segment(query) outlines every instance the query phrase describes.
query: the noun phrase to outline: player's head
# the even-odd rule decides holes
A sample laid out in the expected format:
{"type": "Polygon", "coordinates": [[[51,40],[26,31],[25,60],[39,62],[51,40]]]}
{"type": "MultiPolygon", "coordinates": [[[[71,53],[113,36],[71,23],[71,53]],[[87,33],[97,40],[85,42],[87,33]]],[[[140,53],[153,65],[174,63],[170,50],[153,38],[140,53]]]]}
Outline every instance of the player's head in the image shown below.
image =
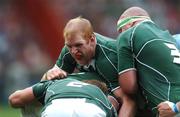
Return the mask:
{"type": "Polygon", "coordinates": [[[77,33],[82,35],[83,37],[83,39],[88,40],[89,40],[89,39],[92,35],[94,31],[93,32],[93,28],[89,20],[86,19],[81,17],[82,16],[77,17],[68,21],[64,29],[64,34],[65,40],[69,39],[68,37],[74,34],[75,36],[77,33]]]}
{"type": "Polygon", "coordinates": [[[81,17],[76,17],[78,18],[71,19],[66,25],[64,29],[64,34],[65,44],[68,48],[71,54],[76,61],[80,64],[85,65],[89,63],[94,56],[95,54],[96,39],[94,34],[93,32],[93,28],[89,20],[86,19],[81,17]]]}
{"type": "Polygon", "coordinates": [[[106,84],[105,83],[98,80],[83,80],[83,82],[94,85],[101,89],[105,94],[108,94],[108,89],[106,84]]]}
{"type": "Polygon", "coordinates": [[[139,7],[131,7],[129,8],[123,12],[119,19],[117,23],[117,28],[118,32],[122,32],[128,29],[133,26],[140,21],[147,20],[145,19],[150,19],[149,14],[143,9],[139,7]]]}

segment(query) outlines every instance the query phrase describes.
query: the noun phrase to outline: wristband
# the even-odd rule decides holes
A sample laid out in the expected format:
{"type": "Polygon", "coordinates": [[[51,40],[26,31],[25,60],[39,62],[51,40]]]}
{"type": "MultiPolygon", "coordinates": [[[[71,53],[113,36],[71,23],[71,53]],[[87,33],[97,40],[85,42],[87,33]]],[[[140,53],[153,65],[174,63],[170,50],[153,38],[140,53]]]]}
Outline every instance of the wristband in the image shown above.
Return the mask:
{"type": "Polygon", "coordinates": [[[178,113],[179,111],[179,110],[176,104],[172,102],[168,101],[165,101],[165,103],[167,103],[172,110],[173,112],[178,113]]]}
{"type": "Polygon", "coordinates": [[[176,104],[174,104],[173,107],[172,111],[173,109],[173,112],[178,113],[179,111],[176,104]]]}

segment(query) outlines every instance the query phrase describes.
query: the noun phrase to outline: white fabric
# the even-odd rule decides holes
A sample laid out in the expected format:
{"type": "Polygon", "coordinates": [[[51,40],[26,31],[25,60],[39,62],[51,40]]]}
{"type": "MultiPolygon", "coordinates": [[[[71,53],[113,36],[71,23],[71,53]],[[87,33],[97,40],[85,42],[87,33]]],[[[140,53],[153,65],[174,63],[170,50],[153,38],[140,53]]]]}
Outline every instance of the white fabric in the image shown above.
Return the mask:
{"type": "Polygon", "coordinates": [[[52,101],[52,104],[47,107],[42,114],[41,117],[106,117],[106,113],[100,108],[94,104],[90,103],[86,103],[85,100],[87,99],[74,99],[70,98],[72,99],[56,99],[52,101]]]}

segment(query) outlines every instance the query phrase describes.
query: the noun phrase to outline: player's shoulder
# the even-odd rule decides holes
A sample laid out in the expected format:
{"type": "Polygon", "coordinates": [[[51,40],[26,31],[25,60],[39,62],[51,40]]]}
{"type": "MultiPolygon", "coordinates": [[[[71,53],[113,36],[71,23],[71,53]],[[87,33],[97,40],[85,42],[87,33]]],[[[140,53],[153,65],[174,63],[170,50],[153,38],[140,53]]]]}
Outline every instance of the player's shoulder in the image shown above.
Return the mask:
{"type": "Polygon", "coordinates": [[[95,32],[97,43],[97,45],[106,50],[110,50],[111,52],[111,50],[115,51],[116,49],[116,39],[109,37],[96,33],[95,32]]]}
{"type": "Polygon", "coordinates": [[[117,41],[113,38],[99,34],[100,33],[95,33],[96,39],[98,44],[108,44],[106,43],[112,44],[116,42],[117,41]]]}
{"type": "Polygon", "coordinates": [[[95,35],[98,40],[100,39],[101,41],[102,39],[108,41],[113,41],[115,39],[113,38],[99,34],[99,33],[94,32],[95,35]]]}
{"type": "Polygon", "coordinates": [[[130,32],[137,32],[135,33],[139,32],[142,33],[147,30],[149,31],[150,30],[154,30],[154,27],[156,30],[157,26],[159,28],[153,21],[149,20],[146,20],[142,21],[138,23],[132,27],[130,28],[130,32]]]}

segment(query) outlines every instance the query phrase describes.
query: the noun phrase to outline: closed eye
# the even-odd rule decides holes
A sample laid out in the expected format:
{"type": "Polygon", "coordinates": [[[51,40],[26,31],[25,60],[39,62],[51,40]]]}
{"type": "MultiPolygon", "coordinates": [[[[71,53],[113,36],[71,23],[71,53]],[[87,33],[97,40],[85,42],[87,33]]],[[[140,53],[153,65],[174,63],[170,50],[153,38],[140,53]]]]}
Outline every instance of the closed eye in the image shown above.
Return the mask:
{"type": "Polygon", "coordinates": [[[78,48],[79,48],[84,44],[75,44],[74,46],[78,48]]]}

